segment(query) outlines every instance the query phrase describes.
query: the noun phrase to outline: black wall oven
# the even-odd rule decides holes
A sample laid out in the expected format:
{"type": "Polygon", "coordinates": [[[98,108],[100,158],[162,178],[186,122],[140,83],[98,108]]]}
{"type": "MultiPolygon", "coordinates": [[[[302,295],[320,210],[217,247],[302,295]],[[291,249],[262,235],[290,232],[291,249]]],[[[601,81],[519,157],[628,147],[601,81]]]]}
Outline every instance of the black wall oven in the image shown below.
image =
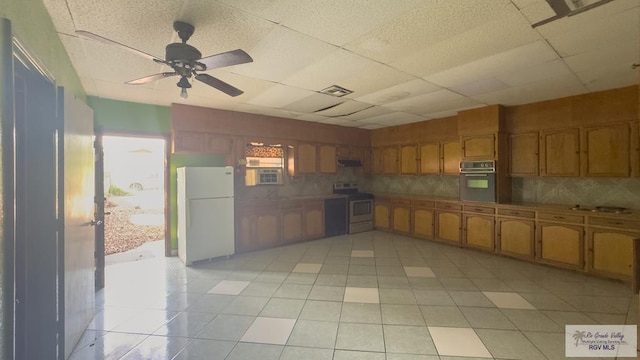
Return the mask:
{"type": "Polygon", "coordinates": [[[489,202],[496,202],[496,165],[495,160],[484,160],[480,161],[460,161],[460,200],[466,201],[489,202]]]}

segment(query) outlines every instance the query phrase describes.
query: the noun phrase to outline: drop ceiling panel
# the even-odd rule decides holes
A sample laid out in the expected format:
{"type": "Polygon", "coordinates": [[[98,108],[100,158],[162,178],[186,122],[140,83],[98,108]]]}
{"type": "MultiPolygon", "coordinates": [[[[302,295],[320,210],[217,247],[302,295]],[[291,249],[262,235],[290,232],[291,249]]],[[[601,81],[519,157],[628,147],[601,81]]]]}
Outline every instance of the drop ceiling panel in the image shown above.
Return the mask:
{"type": "Polygon", "coordinates": [[[384,107],[397,111],[401,111],[413,114],[423,114],[442,111],[450,107],[458,108],[459,107],[469,106],[477,104],[477,101],[470,99],[446,89],[442,89],[434,92],[390,103],[384,105],[384,107]]]}
{"type": "Polygon", "coordinates": [[[346,97],[353,98],[379,91],[386,88],[404,83],[415,79],[415,77],[386,65],[375,62],[370,62],[370,65],[365,70],[344,79],[339,85],[354,92],[346,97]]]}
{"type": "Polygon", "coordinates": [[[317,112],[314,114],[330,117],[345,116],[357,113],[366,109],[372,107],[372,105],[351,100],[344,99],[343,98],[344,102],[336,106],[329,109],[317,112]]]}
{"type": "Polygon", "coordinates": [[[274,84],[273,86],[257,95],[247,102],[253,105],[277,108],[283,107],[289,104],[310,96],[314,94],[314,92],[279,84],[274,84]]]}
{"type": "Polygon", "coordinates": [[[279,82],[303,68],[317,59],[325,56],[337,49],[333,46],[286,28],[278,26],[266,36],[253,48],[247,50],[255,62],[235,67],[234,71],[245,76],[250,76],[269,81],[279,82]]]}
{"type": "Polygon", "coordinates": [[[487,104],[502,104],[508,106],[518,105],[533,102],[543,101],[568,96],[580,94],[584,93],[588,91],[582,83],[577,79],[575,75],[569,75],[571,76],[551,78],[517,87],[513,87],[497,92],[475,96],[474,99],[487,104]],[[530,102],[529,99],[536,99],[530,102]]]}
{"type": "Polygon", "coordinates": [[[392,113],[393,111],[389,109],[384,108],[380,106],[375,106],[363,110],[351,115],[344,116],[341,118],[352,120],[361,121],[361,120],[382,115],[392,113]]]}
{"type": "Polygon", "coordinates": [[[378,91],[356,98],[357,101],[378,105],[396,101],[431,92],[442,89],[441,87],[433,84],[421,79],[415,79],[404,83],[386,88],[382,90],[378,91]]]}
{"type": "Polygon", "coordinates": [[[377,116],[364,119],[358,120],[360,123],[377,124],[385,125],[386,124],[390,124],[397,125],[411,123],[422,121],[426,118],[412,114],[401,112],[393,112],[391,113],[385,114],[377,116]]]}
{"type": "Polygon", "coordinates": [[[510,73],[552,60],[558,58],[557,54],[552,50],[550,46],[543,41],[535,41],[524,45],[474,61],[436,73],[426,76],[426,80],[444,87],[451,87],[494,76],[501,74],[510,73]]]}
{"type": "Polygon", "coordinates": [[[390,64],[415,75],[423,77],[490,56],[539,40],[540,36],[532,29],[530,25],[519,13],[514,6],[509,12],[490,22],[428,47],[421,49],[413,55],[394,62],[390,64]]]}
{"type": "Polygon", "coordinates": [[[368,70],[377,65],[372,61],[343,49],[334,49],[336,50],[323,57],[311,61],[308,66],[301,69],[285,79],[281,81],[286,84],[314,91],[319,91],[332,85],[336,85],[343,86],[344,79],[346,79],[360,76],[368,70]]]}
{"type": "Polygon", "coordinates": [[[609,46],[613,43],[619,43],[621,47],[638,48],[639,41],[638,20],[640,17],[640,7],[635,9],[608,17],[597,22],[590,23],[588,27],[578,29],[553,37],[549,39],[550,44],[557,50],[560,55],[564,57],[577,54],[588,51],[596,50],[600,51],[604,46],[609,46]],[[637,44],[634,46],[628,46],[631,44],[637,44]]]}
{"type": "Polygon", "coordinates": [[[553,10],[545,0],[535,0],[533,1],[528,1],[527,4],[518,4],[518,2],[514,2],[521,12],[527,19],[532,25],[539,22],[550,18],[556,15],[555,11],[553,10]]]}
{"type": "Polygon", "coordinates": [[[566,63],[576,74],[581,81],[592,91],[605,90],[614,83],[624,86],[634,85],[638,84],[638,71],[631,68],[631,64],[637,63],[640,58],[640,49],[637,47],[619,47],[612,45],[593,52],[583,53],[565,59],[566,63]]]}
{"type": "Polygon", "coordinates": [[[550,78],[561,77],[563,78],[571,76],[573,74],[562,60],[552,60],[552,61],[516,71],[497,76],[498,79],[511,86],[521,86],[530,83],[550,78]]]}
{"type": "Polygon", "coordinates": [[[384,63],[390,63],[417,53],[420,50],[450,38],[500,17],[509,1],[454,1],[438,0],[436,1],[423,1],[421,5],[381,26],[377,29],[345,45],[346,48],[362,55],[384,63]]]}
{"type": "Polygon", "coordinates": [[[391,0],[377,0],[374,5],[368,0],[353,0],[349,1],[337,0],[326,0],[322,1],[308,1],[305,6],[294,6],[295,11],[282,21],[282,25],[313,37],[335,45],[340,46],[374,29],[401,14],[409,11],[422,2],[418,0],[407,0],[403,1],[391,0]]]}
{"type": "Polygon", "coordinates": [[[299,5],[296,0],[217,0],[231,7],[264,19],[266,19],[274,23],[281,23],[283,19],[287,18],[296,11],[296,5],[299,5]]]}
{"type": "Polygon", "coordinates": [[[282,107],[283,109],[293,111],[304,113],[314,113],[323,109],[333,106],[338,105],[346,100],[332,96],[317,93],[313,93],[313,94],[298,100],[290,103],[282,107]]]}

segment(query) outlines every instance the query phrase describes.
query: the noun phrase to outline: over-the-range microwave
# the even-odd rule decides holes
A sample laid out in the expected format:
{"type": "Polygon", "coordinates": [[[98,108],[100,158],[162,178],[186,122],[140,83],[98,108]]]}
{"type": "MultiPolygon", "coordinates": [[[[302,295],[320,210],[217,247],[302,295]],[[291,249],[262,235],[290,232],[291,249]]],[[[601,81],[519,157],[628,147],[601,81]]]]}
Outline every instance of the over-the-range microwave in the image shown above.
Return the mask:
{"type": "Polygon", "coordinates": [[[245,184],[248,186],[261,185],[281,185],[283,182],[282,176],[283,168],[246,168],[245,184]]]}

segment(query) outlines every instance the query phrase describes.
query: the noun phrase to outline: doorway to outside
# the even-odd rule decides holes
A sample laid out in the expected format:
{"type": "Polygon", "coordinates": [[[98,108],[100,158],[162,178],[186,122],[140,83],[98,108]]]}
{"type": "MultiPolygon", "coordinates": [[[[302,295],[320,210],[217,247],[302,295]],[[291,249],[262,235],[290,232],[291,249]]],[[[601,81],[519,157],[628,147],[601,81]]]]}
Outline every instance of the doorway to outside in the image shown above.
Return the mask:
{"type": "Polygon", "coordinates": [[[166,142],[164,138],[135,137],[127,136],[108,136],[103,136],[104,170],[105,218],[104,225],[105,265],[148,259],[165,256],[165,153],[166,142]]]}

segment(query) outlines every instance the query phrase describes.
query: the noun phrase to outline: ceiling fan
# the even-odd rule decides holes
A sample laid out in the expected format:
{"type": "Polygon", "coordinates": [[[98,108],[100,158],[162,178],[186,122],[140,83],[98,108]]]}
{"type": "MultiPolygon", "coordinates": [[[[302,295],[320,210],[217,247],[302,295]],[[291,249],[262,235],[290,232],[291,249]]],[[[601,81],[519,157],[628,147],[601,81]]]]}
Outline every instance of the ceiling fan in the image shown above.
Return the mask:
{"type": "Polygon", "coordinates": [[[243,91],[221,80],[202,72],[212,69],[229,66],[252,62],[253,60],[247,53],[240,49],[238,49],[209,56],[203,58],[201,52],[194,47],[186,43],[194,32],[194,26],[185,22],[177,21],[173,23],[173,27],[182,41],[181,43],[172,43],[166,46],[166,52],[165,59],[160,58],[90,32],[81,30],[75,31],[78,35],[120,48],[154,61],[171,67],[173,71],[154,74],[126,82],[126,84],[139,85],[174,76],[180,76],[177,86],[181,88],[180,97],[188,98],[187,89],[193,86],[188,82],[191,77],[233,97],[243,94],[243,91]]]}

